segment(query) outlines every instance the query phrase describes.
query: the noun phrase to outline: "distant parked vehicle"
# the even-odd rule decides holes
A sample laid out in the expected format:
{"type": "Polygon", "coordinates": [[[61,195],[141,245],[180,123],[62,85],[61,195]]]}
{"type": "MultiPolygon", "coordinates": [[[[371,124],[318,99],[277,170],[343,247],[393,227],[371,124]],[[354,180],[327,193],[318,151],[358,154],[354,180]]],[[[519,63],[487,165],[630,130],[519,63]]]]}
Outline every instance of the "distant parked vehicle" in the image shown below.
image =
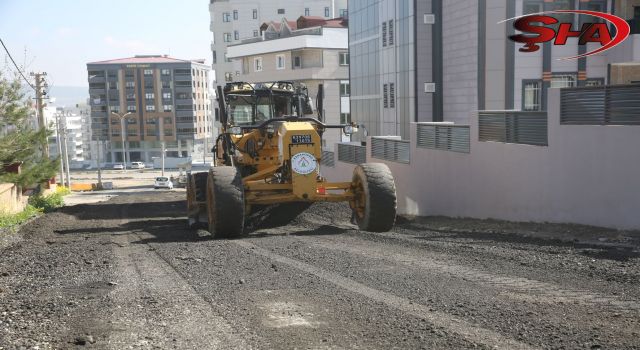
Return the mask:
{"type": "Polygon", "coordinates": [[[156,177],[155,180],[154,185],[154,189],[162,188],[173,189],[173,182],[167,177],[156,177]]]}
{"type": "Polygon", "coordinates": [[[113,169],[116,170],[122,170],[124,169],[124,165],[121,163],[117,163],[113,165],[113,169]]]}
{"type": "Polygon", "coordinates": [[[145,169],[145,164],[142,162],[132,162],[131,165],[131,169],[145,169]]]}

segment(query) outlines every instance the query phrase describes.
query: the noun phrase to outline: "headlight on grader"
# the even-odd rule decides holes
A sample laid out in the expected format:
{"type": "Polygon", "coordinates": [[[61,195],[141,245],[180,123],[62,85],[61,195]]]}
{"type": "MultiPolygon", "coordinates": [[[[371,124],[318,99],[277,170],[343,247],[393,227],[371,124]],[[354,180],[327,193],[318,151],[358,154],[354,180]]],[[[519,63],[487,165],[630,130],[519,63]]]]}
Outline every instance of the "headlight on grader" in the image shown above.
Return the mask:
{"type": "Polygon", "coordinates": [[[343,132],[347,135],[351,135],[357,132],[358,130],[359,129],[355,126],[351,125],[348,125],[343,128],[343,132]]]}
{"type": "Polygon", "coordinates": [[[232,134],[237,135],[242,135],[242,128],[237,126],[230,128],[232,134]]]}

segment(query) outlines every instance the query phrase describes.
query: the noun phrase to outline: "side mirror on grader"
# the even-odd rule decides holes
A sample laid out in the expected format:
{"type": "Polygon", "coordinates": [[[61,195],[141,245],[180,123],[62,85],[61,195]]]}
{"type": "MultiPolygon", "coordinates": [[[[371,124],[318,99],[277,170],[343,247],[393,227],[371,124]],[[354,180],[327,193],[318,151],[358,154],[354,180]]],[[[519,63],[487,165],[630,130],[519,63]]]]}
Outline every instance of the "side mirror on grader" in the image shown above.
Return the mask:
{"type": "Polygon", "coordinates": [[[380,232],[391,230],[395,222],[397,204],[395,184],[392,174],[387,166],[381,163],[366,163],[355,166],[351,182],[329,182],[320,174],[322,134],[327,129],[338,128],[349,134],[357,131],[356,124],[334,125],[322,123],[322,87],[319,88],[317,105],[318,119],[308,115],[312,113],[312,103],[304,85],[278,81],[267,83],[229,83],[223,88],[218,88],[221,130],[214,147],[214,166],[207,172],[189,174],[187,184],[188,219],[190,227],[205,226],[215,238],[232,238],[244,235],[245,218],[254,206],[296,202],[310,203],[317,202],[349,202],[354,220],[362,230],[380,232]]]}

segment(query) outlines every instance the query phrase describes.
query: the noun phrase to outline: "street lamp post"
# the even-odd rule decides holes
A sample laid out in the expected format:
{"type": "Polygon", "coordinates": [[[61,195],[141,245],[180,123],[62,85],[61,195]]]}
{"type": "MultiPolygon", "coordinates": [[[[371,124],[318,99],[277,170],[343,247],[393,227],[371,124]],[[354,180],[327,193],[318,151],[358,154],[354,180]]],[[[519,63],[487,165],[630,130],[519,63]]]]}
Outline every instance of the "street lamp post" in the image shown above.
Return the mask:
{"type": "Polygon", "coordinates": [[[122,115],[119,114],[115,112],[111,112],[111,114],[119,118],[121,123],[121,137],[122,141],[123,167],[123,172],[126,172],[126,158],[125,139],[128,135],[127,131],[125,128],[125,119],[127,119],[129,115],[130,115],[134,114],[132,112],[128,112],[122,115]]]}

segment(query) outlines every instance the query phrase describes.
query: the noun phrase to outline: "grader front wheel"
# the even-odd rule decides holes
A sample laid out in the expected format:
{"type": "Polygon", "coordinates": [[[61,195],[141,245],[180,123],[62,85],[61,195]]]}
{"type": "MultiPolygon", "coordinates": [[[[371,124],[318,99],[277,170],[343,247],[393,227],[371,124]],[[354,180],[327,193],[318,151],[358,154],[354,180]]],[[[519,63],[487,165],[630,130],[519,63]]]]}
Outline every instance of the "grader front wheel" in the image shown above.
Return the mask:
{"type": "Polygon", "coordinates": [[[395,222],[397,205],[395,184],[392,173],[386,164],[378,163],[365,163],[357,166],[354,170],[352,183],[354,195],[354,199],[350,202],[356,222],[361,230],[376,232],[385,232],[391,230],[395,222]]]}
{"type": "Polygon", "coordinates": [[[207,207],[209,232],[216,238],[235,238],[243,235],[244,225],[244,189],[241,177],[235,167],[223,166],[218,166],[209,170],[207,181],[207,207]]]}

